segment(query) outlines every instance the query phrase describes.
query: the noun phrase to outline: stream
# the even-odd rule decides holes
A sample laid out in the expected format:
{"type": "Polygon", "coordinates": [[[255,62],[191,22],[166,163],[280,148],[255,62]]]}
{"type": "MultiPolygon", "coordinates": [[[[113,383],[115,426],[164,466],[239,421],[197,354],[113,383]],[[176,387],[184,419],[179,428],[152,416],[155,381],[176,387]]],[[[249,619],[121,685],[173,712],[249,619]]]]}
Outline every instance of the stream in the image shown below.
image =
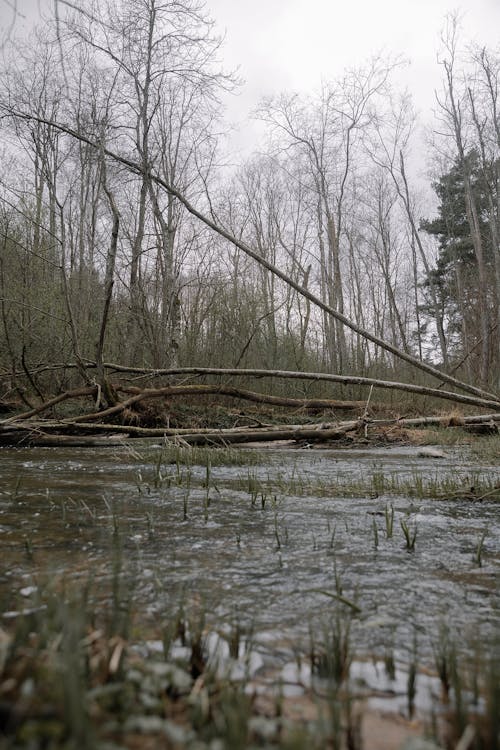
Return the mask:
{"type": "Polygon", "coordinates": [[[498,466],[478,465],[465,449],[446,448],[441,458],[421,456],[416,448],[398,447],[387,448],[299,450],[288,448],[242,451],[242,465],[212,461],[188,466],[163,461],[162,447],[134,442],[130,447],[102,449],[0,449],[0,598],[3,618],[12,618],[33,605],[38,588],[59,577],[83,583],[90,576],[106,588],[114,576],[112,558],[119,546],[122,583],[133,592],[136,605],[158,621],[179,606],[204,608],[208,627],[219,631],[237,622],[268,666],[285,666],[297,652],[308,653],[312,630],[320,630],[339,613],[350,620],[356,657],[378,660],[392,648],[396,660],[406,664],[417,654],[419,664],[431,666],[440,630],[447,626],[464,652],[492,648],[499,634],[500,517],[498,503],[486,499],[479,503],[443,496],[452,484],[470,486],[481,476],[492,483],[500,481],[498,466]],[[396,490],[424,482],[438,487],[440,499],[415,497],[396,490]],[[414,549],[409,549],[402,525],[414,536],[414,549]],[[355,489],[364,482],[371,489],[356,496],[355,489]]]}

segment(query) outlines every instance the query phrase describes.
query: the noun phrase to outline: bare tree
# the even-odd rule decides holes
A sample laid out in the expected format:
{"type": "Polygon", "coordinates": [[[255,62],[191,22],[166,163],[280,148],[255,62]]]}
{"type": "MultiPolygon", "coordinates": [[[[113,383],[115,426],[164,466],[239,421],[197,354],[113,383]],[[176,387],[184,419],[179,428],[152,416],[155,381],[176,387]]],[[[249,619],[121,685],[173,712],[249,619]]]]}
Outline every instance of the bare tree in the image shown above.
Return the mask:
{"type": "MultiPolygon", "coordinates": [[[[376,126],[375,131],[376,137],[371,147],[371,157],[375,163],[389,174],[407,221],[413,268],[415,299],[415,314],[417,333],[421,328],[419,318],[419,301],[417,292],[419,281],[419,265],[421,264],[427,280],[430,299],[430,307],[437,334],[441,358],[445,369],[449,367],[448,347],[442,307],[431,270],[432,261],[425,248],[419,228],[419,220],[417,214],[417,198],[411,187],[406,165],[410,152],[411,141],[416,119],[409,96],[407,94],[392,102],[385,116],[376,126]]],[[[418,349],[422,357],[421,342],[418,349]]]]}
{"type": "Polygon", "coordinates": [[[142,164],[141,174],[130,187],[137,196],[136,207],[132,212],[129,228],[124,230],[130,241],[129,273],[128,284],[131,314],[127,331],[133,358],[139,355],[145,341],[149,341],[152,357],[157,366],[176,360],[178,346],[179,308],[179,278],[182,254],[179,207],[175,197],[161,194],[148,176],[152,167],[187,194],[196,195],[196,181],[203,163],[209,163],[215,145],[216,117],[220,91],[233,85],[233,76],[223,74],[216,57],[221,40],[213,33],[213,24],[198,0],[162,3],[157,0],[126,0],[119,6],[89,1],[84,6],[72,6],[73,12],[61,24],[63,45],[75,39],[82,49],[90,51],[96,61],[112,74],[113,88],[108,94],[112,102],[114,142],[142,164]],[[158,314],[158,326],[152,323],[158,314]]]}
{"type": "MultiPolygon", "coordinates": [[[[349,71],[340,81],[324,86],[316,100],[304,101],[296,95],[280,97],[263,102],[259,111],[260,118],[269,124],[277,138],[276,149],[296,152],[293,158],[300,158],[303,171],[302,181],[307,182],[315,198],[317,233],[317,255],[320,272],[320,293],[330,306],[343,316],[345,312],[342,253],[342,240],[346,219],[346,206],[350,182],[356,169],[355,153],[359,151],[364,134],[374,117],[373,106],[375,99],[384,92],[392,66],[376,58],[364,69],[349,71]]],[[[341,373],[346,365],[346,341],[343,326],[326,315],[324,321],[330,366],[341,373]]]]}
{"type": "Polygon", "coordinates": [[[468,153],[473,144],[469,141],[468,125],[466,118],[467,99],[468,95],[467,89],[460,89],[457,80],[457,70],[458,20],[456,15],[448,18],[447,26],[442,36],[444,52],[440,62],[444,71],[444,91],[442,96],[437,98],[441,113],[442,122],[448,130],[448,134],[453,137],[464,183],[465,209],[477,265],[479,285],[478,303],[481,347],[480,378],[483,385],[488,382],[491,352],[490,347],[490,320],[487,293],[489,279],[483,240],[480,229],[479,210],[472,186],[472,181],[468,153]]]}
{"type": "Polygon", "coordinates": [[[499,107],[500,85],[500,55],[496,55],[485,48],[474,48],[470,50],[476,73],[473,79],[474,86],[468,86],[470,110],[474,124],[488,206],[488,222],[493,257],[495,306],[494,317],[497,336],[492,336],[493,360],[499,372],[500,366],[500,199],[500,112],[499,107]]]}

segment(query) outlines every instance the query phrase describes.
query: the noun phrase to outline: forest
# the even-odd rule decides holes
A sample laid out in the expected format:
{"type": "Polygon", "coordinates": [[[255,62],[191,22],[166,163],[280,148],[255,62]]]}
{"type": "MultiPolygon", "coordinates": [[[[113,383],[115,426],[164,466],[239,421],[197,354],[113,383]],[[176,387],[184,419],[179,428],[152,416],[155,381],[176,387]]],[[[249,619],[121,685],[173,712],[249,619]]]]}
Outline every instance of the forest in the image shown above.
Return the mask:
{"type": "MultiPolygon", "coordinates": [[[[223,111],[223,99],[245,85],[223,65],[223,44],[205,7],[196,0],[181,3],[135,2],[61,4],[59,16],[36,27],[29,39],[6,40],[0,82],[0,124],[2,140],[0,294],[2,336],[0,340],[1,400],[27,409],[78,386],[98,387],[97,406],[114,406],[118,397],[108,386],[109,364],[157,373],[188,368],[208,368],[326,373],[339,376],[340,389],[360,377],[462,391],[498,410],[500,339],[499,52],[465,42],[457,17],[448,18],[441,35],[441,87],[436,93],[435,119],[423,134],[409,92],[399,90],[393,80],[403,61],[377,55],[308,94],[287,92],[262,100],[255,114],[265,134],[258,150],[239,164],[231,164],[226,152],[229,130],[223,111]]],[[[275,380],[275,393],[304,395],[304,384],[296,387],[275,380]]],[[[367,388],[343,392],[366,400],[367,388]]]]}

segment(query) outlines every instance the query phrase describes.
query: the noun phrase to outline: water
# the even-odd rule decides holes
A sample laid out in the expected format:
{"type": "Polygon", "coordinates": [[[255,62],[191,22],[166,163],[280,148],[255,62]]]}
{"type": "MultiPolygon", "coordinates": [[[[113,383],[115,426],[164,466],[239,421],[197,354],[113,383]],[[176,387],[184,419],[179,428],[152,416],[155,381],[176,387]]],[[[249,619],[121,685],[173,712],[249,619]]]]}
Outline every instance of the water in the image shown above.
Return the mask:
{"type": "MultiPolygon", "coordinates": [[[[338,614],[352,619],[353,646],[359,656],[382,658],[390,647],[398,660],[409,662],[416,641],[420,663],[432,663],[432,648],[444,623],[459,637],[460,647],[469,651],[478,641],[487,649],[499,632],[500,518],[496,502],[416,498],[372,492],[370,497],[339,497],[338,484],[382,475],[411,483],[420,479],[441,481],[448,475],[468,486],[477,480],[478,465],[451,450],[441,460],[418,456],[416,449],[326,450],[266,450],[249,466],[161,466],[161,478],[155,465],[155,450],[135,442],[133,449],[1,449],[0,454],[0,598],[5,618],[33,606],[38,588],[57,578],[85,582],[91,575],[105,591],[113,576],[113,556],[120,547],[123,578],[147,616],[160,621],[180,605],[205,609],[209,626],[219,629],[237,621],[271,662],[287,662],[289,655],[309,648],[311,630],[321,631],[338,614]],[[400,521],[417,530],[414,552],[407,551],[400,521]],[[386,537],[386,511],[394,506],[393,537],[386,537]],[[477,548],[485,534],[480,567],[477,548]]],[[[500,477],[496,466],[480,467],[494,482],[500,477]]]]}

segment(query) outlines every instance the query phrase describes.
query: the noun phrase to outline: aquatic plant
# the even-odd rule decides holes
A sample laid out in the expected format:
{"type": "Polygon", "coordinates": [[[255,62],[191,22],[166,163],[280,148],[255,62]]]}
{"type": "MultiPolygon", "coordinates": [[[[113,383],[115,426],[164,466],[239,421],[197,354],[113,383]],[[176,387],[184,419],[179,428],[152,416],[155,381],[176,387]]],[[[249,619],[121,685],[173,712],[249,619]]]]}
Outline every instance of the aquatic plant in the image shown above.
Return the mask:
{"type": "Polygon", "coordinates": [[[486,708],[481,734],[483,736],[484,747],[493,750],[499,750],[500,746],[500,639],[497,633],[497,637],[484,670],[484,689],[486,708]]]}
{"type": "Polygon", "coordinates": [[[203,514],[205,522],[208,522],[209,514],[209,510],[211,502],[210,491],[210,487],[208,486],[202,498],[203,508],[203,514]]]}
{"type": "Polygon", "coordinates": [[[406,549],[409,551],[414,551],[417,535],[418,528],[416,523],[411,531],[408,523],[406,519],[401,519],[400,523],[403,533],[405,540],[406,549]]]}
{"type": "MultiPolygon", "coordinates": [[[[5,652],[1,666],[5,748],[43,746],[59,750],[76,747],[88,750],[111,742],[125,747],[138,730],[151,747],[167,736],[182,747],[207,742],[229,748],[266,747],[300,748],[299,739],[306,737],[310,748],[334,747],[359,749],[360,745],[360,712],[348,681],[353,657],[352,615],[337,611],[318,629],[311,624],[308,655],[315,681],[317,708],[324,721],[297,726],[287,717],[285,701],[280,693],[279,680],[274,682],[274,697],[266,697],[267,711],[274,710],[271,720],[262,721],[247,686],[249,675],[237,681],[210,664],[207,642],[207,610],[202,600],[189,609],[183,592],[176,606],[168,607],[160,619],[163,653],[160,659],[147,649],[147,626],[137,618],[138,589],[129,582],[138,580],[137,574],[125,569],[126,557],[116,541],[112,599],[90,581],[76,589],[53,583],[37,595],[37,607],[8,624],[12,634],[2,641],[5,652]],[[30,712],[21,724],[15,717],[22,700],[30,712]]],[[[467,730],[475,733],[474,748],[498,750],[500,691],[498,651],[493,648],[475,668],[480,699],[473,695],[477,709],[473,709],[465,685],[471,667],[468,660],[459,665],[458,651],[451,660],[448,635],[444,629],[435,645],[436,653],[446,654],[450,700],[447,724],[452,732],[450,741],[454,747],[467,730]]],[[[231,659],[246,660],[254,645],[235,614],[225,635],[231,659]]],[[[407,715],[414,715],[418,674],[417,647],[415,639],[407,677],[407,715]]],[[[395,664],[392,650],[387,652],[385,663],[389,676],[395,664]]]]}
{"type": "Polygon", "coordinates": [[[274,497],[273,502],[274,513],[273,514],[273,526],[274,538],[276,542],[276,550],[280,551],[284,544],[288,544],[289,540],[289,530],[284,518],[279,516],[276,501],[274,497]]]}
{"type": "Polygon", "coordinates": [[[155,489],[157,489],[161,487],[164,480],[164,477],[162,473],[163,451],[158,452],[158,456],[155,467],[154,479],[153,482],[155,489]]]}
{"type": "Polygon", "coordinates": [[[374,545],[375,549],[378,549],[379,541],[378,527],[375,518],[373,518],[372,521],[372,526],[374,538],[374,545]]]}
{"type": "MultiPolygon", "coordinates": [[[[331,536],[329,542],[329,546],[330,550],[333,550],[335,545],[336,532],[337,528],[335,524],[331,532],[331,536]]],[[[330,534],[330,529],[328,529],[328,530],[330,534]]]]}
{"type": "Polygon", "coordinates": [[[443,702],[448,702],[449,698],[451,683],[451,677],[456,667],[456,651],[454,642],[451,640],[448,625],[441,624],[437,641],[432,644],[436,669],[441,684],[442,698],[443,702]]]}
{"type": "Polygon", "coordinates": [[[384,665],[387,676],[391,681],[394,681],[396,676],[396,667],[394,655],[394,651],[392,647],[388,647],[385,652],[384,659],[384,665]]]}
{"type": "Polygon", "coordinates": [[[438,641],[435,645],[436,663],[443,690],[443,699],[447,706],[444,725],[436,723],[434,729],[435,738],[451,747],[473,747],[479,750],[498,750],[500,746],[500,643],[497,639],[485,649],[479,641],[475,640],[469,647],[469,653],[460,656],[456,640],[451,638],[447,627],[442,627],[438,641]]]}
{"type": "Polygon", "coordinates": [[[278,551],[279,550],[281,549],[281,538],[279,533],[278,522],[278,517],[276,512],[275,511],[274,518],[274,535],[276,542],[278,551]]]}
{"type": "Polygon", "coordinates": [[[97,508],[90,508],[89,506],[83,498],[79,498],[79,504],[82,510],[85,511],[93,525],[97,520],[97,508]]]}
{"type": "Polygon", "coordinates": [[[385,520],[386,536],[389,540],[393,535],[394,515],[394,508],[392,504],[389,507],[388,503],[385,507],[385,520]]]}
{"type": "Polygon", "coordinates": [[[452,725],[457,739],[462,737],[468,722],[468,714],[464,696],[463,681],[457,658],[453,658],[450,667],[450,680],[452,688],[452,709],[450,715],[450,722],[452,725]]]}
{"type": "MultiPolygon", "coordinates": [[[[377,474],[376,484],[380,488],[383,482],[383,494],[420,499],[451,500],[465,500],[478,501],[483,500],[500,501],[500,474],[489,471],[478,471],[464,477],[457,473],[426,475],[414,470],[410,476],[400,476],[396,474],[384,475],[383,480],[380,470],[377,474]]],[[[296,474],[287,478],[276,476],[264,482],[249,472],[247,477],[228,478],[219,482],[219,486],[248,492],[253,499],[263,492],[271,494],[305,496],[354,498],[359,497],[378,497],[380,492],[374,493],[372,477],[354,478],[340,476],[333,480],[296,474]]],[[[386,506],[387,513],[386,532],[389,528],[392,515],[392,503],[386,506]]]]}
{"type": "Polygon", "coordinates": [[[372,494],[376,497],[384,494],[386,487],[386,480],[384,472],[381,470],[376,470],[372,472],[371,481],[371,486],[372,494]]]}
{"type": "Polygon", "coordinates": [[[66,502],[64,498],[62,498],[60,503],[61,513],[62,519],[65,524],[66,522],[66,515],[67,509],[66,502]]]}
{"type": "Polygon", "coordinates": [[[333,682],[337,686],[346,681],[349,675],[353,656],[351,648],[351,617],[342,618],[339,613],[334,618],[323,624],[320,643],[315,640],[310,630],[310,650],[309,657],[313,674],[333,682]]]}
{"type": "Polygon", "coordinates": [[[21,486],[23,479],[23,475],[19,474],[16,479],[13,489],[9,491],[4,491],[6,490],[0,492],[1,495],[5,495],[11,503],[15,503],[19,500],[21,486]]]}
{"type": "Polygon", "coordinates": [[[482,567],[483,552],[484,548],[484,543],[488,532],[485,529],[478,541],[473,559],[474,563],[479,567],[482,567]]]}
{"type": "Polygon", "coordinates": [[[415,707],[416,687],[418,670],[417,657],[417,638],[415,633],[413,643],[413,647],[408,667],[407,684],[407,701],[408,715],[410,719],[413,718],[415,707]]]}
{"type": "Polygon", "coordinates": [[[34,550],[33,545],[32,538],[30,534],[26,534],[24,537],[24,548],[27,560],[33,563],[34,557],[34,550]]]}
{"type": "Polygon", "coordinates": [[[162,465],[176,464],[189,467],[198,466],[206,466],[208,460],[214,466],[250,466],[262,463],[263,454],[253,450],[231,446],[197,446],[181,445],[166,441],[160,448],[156,448],[151,451],[145,450],[136,456],[138,460],[144,463],[153,462],[158,465],[160,461],[162,465]]]}
{"type": "MultiPolygon", "coordinates": [[[[88,482],[90,494],[67,496],[66,482],[48,498],[40,492],[2,518],[11,540],[13,564],[32,580],[38,584],[47,574],[54,578],[53,594],[19,593],[22,584],[8,595],[9,606],[17,595],[18,622],[0,621],[0,663],[3,659],[3,631],[17,643],[9,649],[2,678],[2,710],[16,715],[16,701],[29,700],[30,742],[57,750],[70,747],[73,734],[94,748],[112,743],[127,747],[135,732],[143,732],[144,746],[167,741],[182,748],[196,745],[285,747],[294,735],[287,697],[279,697],[281,674],[271,671],[289,648],[287,628],[276,628],[276,644],[270,639],[255,645],[273,667],[250,673],[247,636],[237,616],[227,632],[227,603],[239,596],[240,572],[254,571],[252,592],[259,586],[274,596],[284,578],[278,567],[285,561],[292,576],[301,564],[304,607],[331,614],[324,629],[316,630],[312,648],[300,646],[302,663],[314,665],[314,694],[311,698],[306,677],[300,685],[326,718],[324,728],[314,719],[295,736],[307,738],[307,748],[358,747],[356,706],[348,676],[339,681],[343,663],[354,657],[354,649],[377,643],[388,677],[395,675],[395,639],[379,637],[380,621],[387,628],[387,607],[375,574],[386,562],[399,567],[391,597],[402,602],[401,613],[392,608],[390,617],[407,626],[406,590],[399,546],[382,541],[402,515],[407,549],[415,545],[414,515],[403,516],[401,508],[416,509],[405,498],[389,499],[363,505],[363,509],[375,509],[370,529],[356,504],[296,500],[312,487],[323,498],[371,491],[370,476],[352,482],[350,477],[293,476],[293,482],[282,475],[261,475],[246,467],[221,483],[211,461],[193,469],[179,462],[166,468],[162,460],[155,487],[155,466],[141,467],[141,494],[112,489],[117,500],[106,499],[88,482]],[[216,673],[210,661],[210,635],[224,628],[230,656],[240,662],[216,673]],[[375,572],[362,595],[353,594],[353,579],[366,564],[375,572]],[[46,518],[50,526],[47,539],[56,541],[55,555],[47,554],[39,533],[46,518]],[[95,581],[90,595],[80,596],[85,569],[91,566],[95,581]],[[28,563],[22,559],[26,529],[36,546],[28,563]],[[48,557],[63,561],[69,576],[47,567],[48,557]],[[61,686],[63,669],[75,672],[78,684],[61,686]],[[207,551],[213,538],[222,555],[212,563],[207,551]],[[209,588],[215,604],[210,611],[199,595],[209,588]],[[43,711],[49,711],[55,735],[49,738],[43,711]],[[256,485],[248,503],[248,473],[256,485]],[[297,497],[287,497],[281,488],[291,486],[297,497]],[[224,493],[224,487],[238,487],[242,494],[224,493]],[[203,525],[209,513],[221,523],[203,525]],[[241,726],[233,726],[229,712],[233,710],[241,726]],[[190,544],[197,565],[189,567],[190,544]],[[91,539],[90,556],[80,552],[91,539]],[[60,604],[71,599],[75,604],[65,610],[60,604]],[[78,615],[83,621],[63,628],[78,615]],[[254,697],[256,683],[265,697],[254,697]],[[80,700],[80,715],[70,707],[80,700]],[[331,508],[339,508],[333,524],[331,508]],[[182,586],[182,605],[176,604],[182,586]],[[260,573],[271,576],[261,582],[260,573]]],[[[435,667],[449,697],[445,718],[452,726],[449,745],[454,747],[470,726],[475,730],[475,750],[498,746],[499,668],[491,663],[490,639],[487,652],[472,663],[460,641],[453,652],[436,642],[435,667]]],[[[497,491],[491,478],[423,476],[419,484],[411,474],[383,476],[385,493],[429,493],[438,498],[479,496],[490,481],[493,499],[497,491]]],[[[419,668],[428,668],[426,646],[418,659],[410,653],[406,697],[408,714],[415,709],[419,668]]],[[[470,558],[484,565],[484,537],[474,552],[468,515],[465,522],[470,558]]],[[[475,520],[493,515],[490,502],[474,506],[475,520]]],[[[430,534],[420,540],[426,558],[437,537],[430,534]]],[[[464,565],[458,573],[466,582],[477,575],[464,565]]],[[[16,726],[8,725],[13,742],[22,747],[16,726]]],[[[126,464],[128,482],[138,466],[126,464]]],[[[265,622],[279,625],[275,609],[265,622]]],[[[466,516],[460,503],[452,520],[466,516]]],[[[438,705],[439,726],[444,723],[443,707],[438,705]]],[[[442,511],[453,514],[453,505],[447,502],[442,511]]],[[[4,580],[4,589],[15,580],[13,576],[4,580]]],[[[293,592],[291,597],[300,604],[300,592],[293,592]]]]}
{"type": "Polygon", "coordinates": [[[152,513],[147,511],[145,515],[146,517],[147,532],[149,540],[153,539],[155,535],[154,526],[154,517],[152,513]]]}

